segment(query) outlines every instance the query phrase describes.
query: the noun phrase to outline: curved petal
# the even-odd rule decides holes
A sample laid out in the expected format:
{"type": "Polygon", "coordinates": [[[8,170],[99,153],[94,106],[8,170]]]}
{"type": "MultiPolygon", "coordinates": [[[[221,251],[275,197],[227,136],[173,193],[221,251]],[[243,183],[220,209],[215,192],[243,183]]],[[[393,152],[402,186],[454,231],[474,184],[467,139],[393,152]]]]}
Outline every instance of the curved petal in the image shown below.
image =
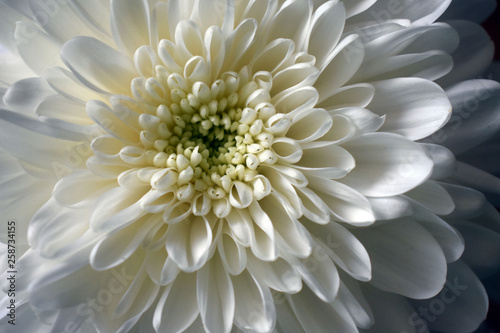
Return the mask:
{"type": "Polygon", "coordinates": [[[380,133],[366,134],[350,141],[344,145],[354,158],[357,165],[348,175],[339,181],[357,190],[365,195],[377,197],[401,194],[424,182],[431,174],[433,165],[432,161],[418,144],[395,134],[380,133]]]}

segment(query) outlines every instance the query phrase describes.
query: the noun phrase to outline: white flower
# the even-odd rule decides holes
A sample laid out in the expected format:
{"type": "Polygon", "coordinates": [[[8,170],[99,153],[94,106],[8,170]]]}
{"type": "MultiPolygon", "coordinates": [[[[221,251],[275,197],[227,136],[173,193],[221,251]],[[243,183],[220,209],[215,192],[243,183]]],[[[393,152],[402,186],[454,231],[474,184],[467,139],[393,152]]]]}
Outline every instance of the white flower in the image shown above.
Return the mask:
{"type": "MultiPolygon", "coordinates": [[[[23,331],[174,332],[330,332],[473,331],[484,318],[488,302],[483,287],[467,263],[484,277],[498,265],[498,257],[478,262],[478,239],[485,238],[492,245],[500,236],[485,222],[482,228],[471,227],[473,218],[494,221],[498,216],[478,192],[453,183],[456,163],[452,153],[431,136],[448,122],[459,95],[471,100],[471,83],[460,83],[444,91],[453,81],[453,60],[461,46],[458,32],[446,23],[433,23],[446,9],[451,1],[429,0],[418,1],[198,0],[113,0],[21,1],[15,3],[0,1],[3,35],[3,108],[0,114],[2,210],[8,220],[16,221],[20,260],[16,265],[17,322],[23,331]],[[464,241],[473,251],[463,253],[464,241]]],[[[5,294],[0,303],[4,310],[12,297],[4,274],[5,294]]],[[[484,80],[483,85],[497,98],[497,83],[484,80]]],[[[1,329],[16,329],[5,312],[1,329]]],[[[448,136],[458,135],[447,127],[448,136]]],[[[2,230],[2,243],[9,238],[2,230]]]]}

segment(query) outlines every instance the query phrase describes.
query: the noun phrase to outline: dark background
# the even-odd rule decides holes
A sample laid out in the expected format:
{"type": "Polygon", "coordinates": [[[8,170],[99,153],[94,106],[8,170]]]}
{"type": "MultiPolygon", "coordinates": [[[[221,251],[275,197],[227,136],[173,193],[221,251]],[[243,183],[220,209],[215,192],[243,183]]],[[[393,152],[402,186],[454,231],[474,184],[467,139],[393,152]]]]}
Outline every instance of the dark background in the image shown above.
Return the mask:
{"type": "MultiPolygon", "coordinates": [[[[498,5],[494,13],[487,21],[483,23],[483,26],[488,32],[495,44],[495,61],[500,61],[500,9],[498,5]]],[[[481,333],[500,333],[500,304],[498,299],[490,299],[490,306],[486,323],[482,327],[481,333]]],[[[488,289],[494,288],[497,291],[500,287],[500,274],[498,274],[489,281],[487,283],[488,289]]],[[[496,208],[500,211],[499,207],[496,208]]]]}
{"type": "MultiPolygon", "coordinates": [[[[497,296],[496,299],[490,299],[490,305],[487,320],[476,333],[500,333],[500,301],[497,296]]],[[[495,61],[500,62],[500,6],[498,6],[492,16],[486,21],[482,25],[486,30],[494,42],[495,46],[495,61]]],[[[500,273],[486,280],[485,284],[489,293],[493,292],[497,295],[500,288],[500,273]]],[[[500,211],[500,207],[496,208],[500,211]]]]}

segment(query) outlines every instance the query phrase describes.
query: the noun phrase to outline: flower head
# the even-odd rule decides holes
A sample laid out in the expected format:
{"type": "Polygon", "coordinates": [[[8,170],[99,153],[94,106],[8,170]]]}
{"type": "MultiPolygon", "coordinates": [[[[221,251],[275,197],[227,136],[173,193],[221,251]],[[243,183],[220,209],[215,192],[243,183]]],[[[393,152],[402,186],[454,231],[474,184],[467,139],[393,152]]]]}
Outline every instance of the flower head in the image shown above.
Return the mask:
{"type": "MultiPolygon", "coordinates": [[[[101,332],[203,332],[331,331],[354,332],[364,328],[379,332],[400,330],[428,318],[413,311],[446,290],[445,281],[464,280],[477,309],[471,312],[464,297],[457,302],[457,314],[467,313],[465,330],[474,330],[487,308],[481,283],[460,259],[464,248],[463,237],[449,224],[470,217],[454,207],[461,195],[472,197],[476,192],[442,180],[454,174],[454,155],[441,145],[419,142],[444,126],[451,116],[452,104],[443,88],[433,81],[449,73],[454,63],[450,55],[459,45],[458,33],[447,24],[433,23],[445,10],[450,1],[405,2],[396,6],[390,1],[324,1],[290,0],[177,1],[98,0],[57,3],[30,1],[31,14],[0,1],[2,7],[19,18],[8,58],[36,78],[14,77],[2,97],[5,108],[0,114],[6,175],[23,182],[13,193],[21,197],[30,184],[44,190],[23,198],[31,207],[25,212],[31,221],[24,239],[30,247],[20,260],[18,270],[26,273],[19,283],[21,311],[46,316],[49,330],[89,329],[101,332]],[[384,309],[399,310],[401,321],[389,322],[384,309]],[[51,10],[51,18],[43,22],[40,12],[51,10]]],[[[443,331],[443,317],[428,326],[443,331]]]]}

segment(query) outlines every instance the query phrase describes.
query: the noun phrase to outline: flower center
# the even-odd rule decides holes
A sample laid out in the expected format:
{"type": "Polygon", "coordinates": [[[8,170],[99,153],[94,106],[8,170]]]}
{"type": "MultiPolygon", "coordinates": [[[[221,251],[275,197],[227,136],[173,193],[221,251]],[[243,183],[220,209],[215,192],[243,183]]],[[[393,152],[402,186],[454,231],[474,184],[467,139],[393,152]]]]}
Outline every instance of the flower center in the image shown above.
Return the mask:
{"type": "MultiPolygon", "coordinates": [[[[151,112],[141,114],[138,121],[141,128],[140,138],[146,152],[147,165],[168,170],[162,175],[162,189],[166,188],[165,184],[176,189],[176,196],[179,201],[190,201],[200,192],[205,193],[212,199],[229,198],[238,206],[246,207],[255,199],[261,198],[263,193],[253,193],[262,189],[262,179],[259,179],[259,190],[255,185],[259,164],[275,164],[278,156],[270,149],[274,136],[266,128],[265,123],[276,113],[269,94],[270,84],[263,86],[254,79],[263,75],[270,78],[270,73],[260,73],[251,79],[242,79],[238,73],[226,72],[210,86],[201,81],[191,82],[183,76],[177,73],[149,78],[145,83],[141,77],[133,84],[133,92],[136,99],[149,105],[151,112]],[[239,191],[246,190],[246,199],[238,204],[241,194],[233,193],[238,199],[232,198],[230,194],[237,182],[239,191]]],[[[165,68],[161,69],[157,67],[157,72],[168,72],[165,68]]]]}

